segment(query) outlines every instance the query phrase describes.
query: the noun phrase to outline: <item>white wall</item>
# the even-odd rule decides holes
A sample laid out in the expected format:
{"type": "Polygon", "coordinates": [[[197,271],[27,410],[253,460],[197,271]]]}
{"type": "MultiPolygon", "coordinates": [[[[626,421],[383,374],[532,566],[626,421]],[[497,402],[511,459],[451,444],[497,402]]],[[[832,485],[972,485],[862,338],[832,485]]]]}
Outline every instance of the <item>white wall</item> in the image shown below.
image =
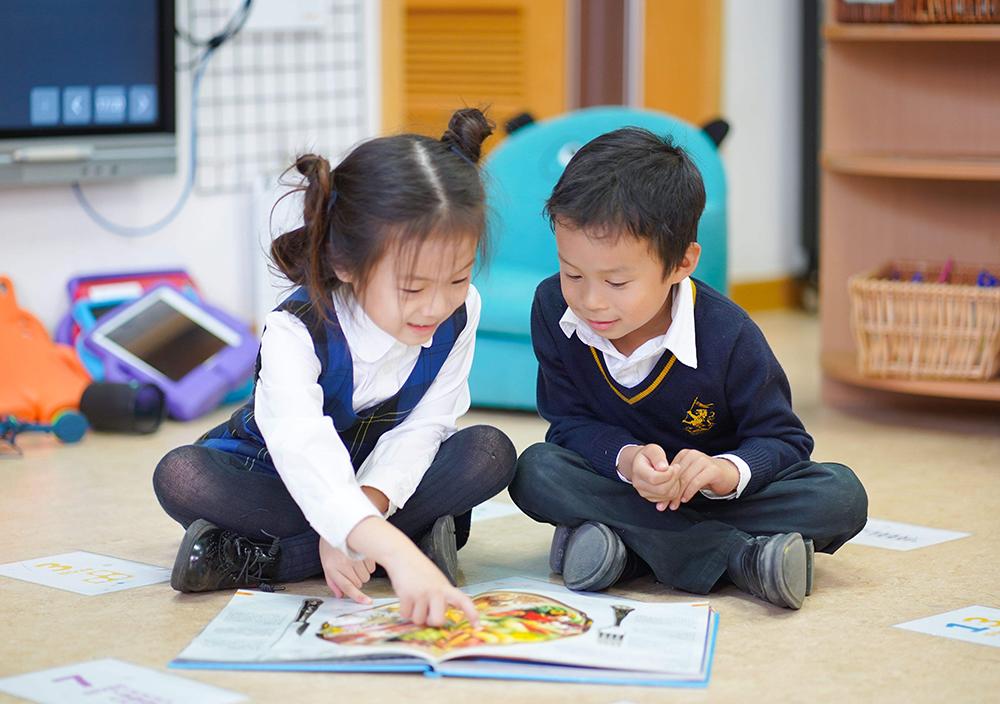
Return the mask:
{"type": "Polygon", "coordinates": [[[726,0],[724,7],[723,48],[723,114],[732,126],[722,150],[729,186],[729,278],[732,283],[777,278],[800,273],[806,260],[800,244],[800,197],[799,192],[801,63],[799,57],[801,5],[793,0],[726,0]]]}
{"type": "MultiPolygon", "coordinates": [[[[249,225],[249,195],[199,196],[193,194],[179,217],[162,231],[147,237],[123,238],[103,231],[84,214],[68,186],[0,190],[0,272],[12,278],[20,306],[36,314],[50,331],[68,307],[65,284],[69,278],[84,273],[184,267],[196,281],[209,301],[245,319],[249,319],[249,300],[242,294],[250,284],[248,238],[244,235],[249,225]]],[[[149,223],[164,215],[179,193],[183,179],[180,174],[175,178],[142,179],[134,182],[83,186],[86,193],[99,212],[118,223],[140,225],[149,223]]]]}

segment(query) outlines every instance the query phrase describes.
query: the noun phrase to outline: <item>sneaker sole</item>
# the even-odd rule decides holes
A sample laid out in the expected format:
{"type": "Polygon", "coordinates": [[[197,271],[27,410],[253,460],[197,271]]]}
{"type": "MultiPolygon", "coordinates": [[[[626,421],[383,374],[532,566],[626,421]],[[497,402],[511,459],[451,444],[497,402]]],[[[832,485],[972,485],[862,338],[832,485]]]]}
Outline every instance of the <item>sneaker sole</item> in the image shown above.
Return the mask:
{"type": "Polygon", "coordinates": [[[765,573],[769,578],[765,581],[764,588],[767,599],[772,603],[794,609],[800,609],[806,594],[807,580],[807,552],[804,541],[799,533],[789,533],[769,543],[763,555],[765,573]]]}
{"type": "Polygon", "coordinates": [[[564,582],[567,588],[576,591],[600,591],[609,587],[617,581],[624,569],[627,555],[627,551],[620,537],[604,524],[589,521],[573,531],[566,543],[562,565],[564,582]]]}
{"type": "Polygon", "coordinates": [[[549,558],[549,564],[551,572],[562,575],[566,548],[573,529],[564,525],[556,526],[551,543],[549,558]]]}
{"type": "Polygon", "coordinates": [[[188,557],[195,542],[200,539],[205,532],[217,528],[214,524],[204,519],[197,519],[187,528],[175,559],[171,574],[170,584],[174,590],[184,593],[192,593],[198,591],[185,584],[187,580],[189,563],[188,557]]]}
{"type": "Polygon", "coordinates": [[[804,539],[804,543],[806,550],[806,557],[807,561],[806,566],[807,571],[806,576],[806,584],[805,595],[810,596],[813,590],[814,558],[815,549],[814,548],[814,543],[812,539],[804,539]]]}
{"type": "Polygon", "coordinates": [[[427,536],[422,539],[419,546],[426,556],[427,555],[449,580],[453,586],[457,586],[458,578],[458,566],[454,518],[450,514],[437,519],[427,536]]]}

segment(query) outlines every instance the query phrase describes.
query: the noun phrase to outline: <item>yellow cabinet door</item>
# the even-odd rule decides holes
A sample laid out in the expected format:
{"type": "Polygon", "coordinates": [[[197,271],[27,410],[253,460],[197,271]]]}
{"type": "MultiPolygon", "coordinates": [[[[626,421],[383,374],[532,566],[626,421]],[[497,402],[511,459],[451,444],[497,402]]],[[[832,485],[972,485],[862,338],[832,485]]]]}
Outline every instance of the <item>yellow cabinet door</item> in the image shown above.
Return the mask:
{"type": "MultiPolygon", "coordinates": [[[[566,0],[382,0],[382,31],[383,129],[387,132],[409,131],[438,136],[444,131],[451,113],[460,106],[489,107],[489,116],[500,125],[517,113],[529,111],[538,119],[555,115],[567,110],[566,0]]],[[[488,149],[500,137],[495,135],[486,145],[488,149]]]]}

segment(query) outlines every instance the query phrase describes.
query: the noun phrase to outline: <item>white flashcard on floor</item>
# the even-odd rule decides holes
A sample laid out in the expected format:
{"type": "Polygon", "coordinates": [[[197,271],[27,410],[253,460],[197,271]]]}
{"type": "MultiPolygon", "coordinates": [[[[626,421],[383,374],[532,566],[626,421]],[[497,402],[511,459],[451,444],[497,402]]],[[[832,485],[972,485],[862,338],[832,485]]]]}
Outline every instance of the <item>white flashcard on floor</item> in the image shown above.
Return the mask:
{"type": "Polygon", "coordinates": [[[0,575],[57,588],[85,595],[96,595],[169,581],[170,569],[82,551],[77,551],[63,554],[0,565],[0,575]]]}
{"type": "Polygon", "coordinates": [[[976,644],[1000,647],[1000,609],[980,606],[971,606],[921,619],[895,625],[895,627],[941,637],[956,639],[976,644]]]}
{"type": "Polygon", "coordinates": [[[869,518],[865,527],[860,533],[848,542],[852,544],[902,551],[907,551],[969,536],[971,533],[938,529],[886,520],[869,518]]]}
{"type": "Polygon", "coordinates": [[[151,669],[110,658],[66,666],[0,679],[0,691],[43,704],[188,704],[195,701],[201,704],[227,704],[247,700],[244,695],[173,675],[167,675],[151,669]]]}
{"type": "Polygon", "coordinates": [[[473,509],[472,518],[472,522],[479,522],[513,515],[521,513],[517,506],[511,503],[491,500],[477,506],[473,509]]]}

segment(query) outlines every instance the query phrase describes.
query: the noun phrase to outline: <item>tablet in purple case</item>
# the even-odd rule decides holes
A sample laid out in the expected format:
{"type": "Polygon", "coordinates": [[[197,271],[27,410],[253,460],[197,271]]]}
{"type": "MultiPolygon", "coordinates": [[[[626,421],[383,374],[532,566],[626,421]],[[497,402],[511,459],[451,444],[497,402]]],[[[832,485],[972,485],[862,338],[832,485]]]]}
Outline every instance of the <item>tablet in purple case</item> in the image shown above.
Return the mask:
{"type": "Polygon", "coordinates": [[[95,327],[86,333],[84,345],[104,361],[107,381],[138,380],[155,384],[163,390],[169,414],[176,419],[187,420],[195,418],[215,408],[230,390],[245,382],[253,370],[259,345],[258,339],[245,324],[215,307],[188,298],[175,288],[165,284],[154,288],[133,302],[125,304],[100,319],[95,327]]]}

